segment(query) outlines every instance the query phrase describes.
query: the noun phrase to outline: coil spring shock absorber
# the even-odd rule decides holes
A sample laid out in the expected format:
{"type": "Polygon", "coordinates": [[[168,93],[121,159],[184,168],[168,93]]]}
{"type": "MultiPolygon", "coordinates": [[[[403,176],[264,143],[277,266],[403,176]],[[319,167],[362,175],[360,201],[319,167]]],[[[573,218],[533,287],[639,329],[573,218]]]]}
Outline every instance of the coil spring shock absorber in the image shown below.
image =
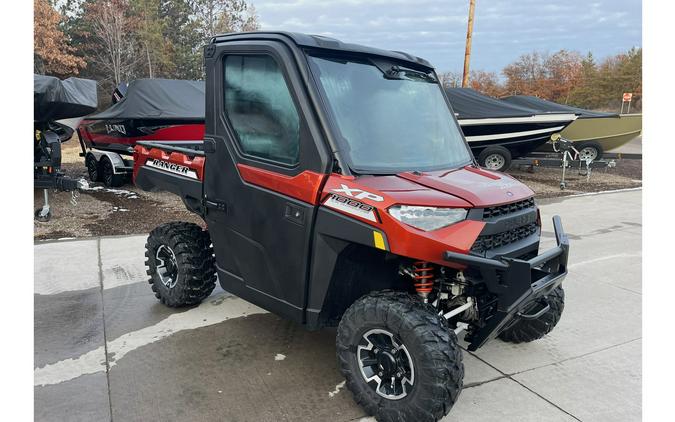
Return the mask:
{"type": "Polygon", "coordinates": [[[412,267],[414,282],[414,286],[417,293],[427,302],[428,295],[433,291],[434,268],[433,265],[423,261],[415,261],[412,267]]]}

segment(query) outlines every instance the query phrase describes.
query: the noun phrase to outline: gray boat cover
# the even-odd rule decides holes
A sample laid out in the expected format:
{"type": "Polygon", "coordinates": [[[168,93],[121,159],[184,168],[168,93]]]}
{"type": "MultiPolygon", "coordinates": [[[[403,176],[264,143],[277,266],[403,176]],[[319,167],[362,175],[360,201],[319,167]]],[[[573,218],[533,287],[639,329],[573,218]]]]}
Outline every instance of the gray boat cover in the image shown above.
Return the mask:
{"type": "Polygon", "coordinates": [[[107,109],[87,118],[93,120],[126,119],[160,119],[183,120],[205,120],[205,86],[203,81],[160,79],[139,79],[132,81],[129,85],[125,96],[118,102],[107,109]]]}
{"type": "Polygon", "coordinates": [[[528,117],[539,113],[535,110],[525,107],[509,104],[489,96],[481,94],[473,89],[469,88],[446,88],[445,90],[454,111],[457,115],[458,119],[504,118],[515,117],[528,117]]]}
{"type": "Polygon", "coordinates": [[[96,81],[72,77],[62,81],[56,77],[34,74],[34,120],[43,122],[84,116],[95,111],[97,107],[97,96],[96,81]]]}
{"type": "Polygon", "coordinates": [[[502,98],[501,100],[511,105],[526,107],[545,113],[557,113],[561,112],[566,113],[572,113],[577,114],[581,118],[617,117],[619,116],[618,114],[592,111],[567,105],[564,105],[538,98],[534,96],[517,95],[502,98]]]}

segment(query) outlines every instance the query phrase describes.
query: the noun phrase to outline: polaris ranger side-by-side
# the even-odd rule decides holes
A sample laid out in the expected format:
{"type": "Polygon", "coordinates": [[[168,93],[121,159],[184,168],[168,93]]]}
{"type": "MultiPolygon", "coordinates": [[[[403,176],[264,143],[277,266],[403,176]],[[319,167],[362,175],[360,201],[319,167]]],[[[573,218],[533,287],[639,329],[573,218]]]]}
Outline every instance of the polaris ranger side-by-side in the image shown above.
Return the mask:
{"type": "Polygon", "coordinates": [[[218,279],[224,290],[312,329],[337,325],[337,359],[355,400],[379,420],[434,421],[448,413],[462,389],[464,370],[458,334],[475,350],[494,337],[513,342],[534,341],[551,331],[559,320],[564,306],[563,280],[567,273],[568,241],[557,216],[553,218],[558,246],[539,254],[540,217],[530,189],[510,176],[477,167],[431,64],[405,53],[378,50],[319,36],[261,32],[217,36],[205,47],[206,91],[206,131],[203,145],[198,149],[142,141],[135,149],[134,183],[146,190],[168,190],[181,196],[187,208],[204,218],[208,231],[189,223],[166,223],[150,232],[146,252],[149,280],[157,297],[168,306],[196,305],[211,293],[218,279]]]}

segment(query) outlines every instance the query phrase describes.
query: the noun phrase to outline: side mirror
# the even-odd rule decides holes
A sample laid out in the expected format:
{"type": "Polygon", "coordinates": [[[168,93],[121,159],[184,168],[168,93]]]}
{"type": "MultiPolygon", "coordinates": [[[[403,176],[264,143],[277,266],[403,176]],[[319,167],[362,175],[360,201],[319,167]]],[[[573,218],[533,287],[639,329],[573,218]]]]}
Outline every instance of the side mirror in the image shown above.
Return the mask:
{"type": "Polygon", "coordinates": [[[561,139],[561,137],[560,133],[555,133],[550,136],[551,141],[556,142],[561,139]]]}

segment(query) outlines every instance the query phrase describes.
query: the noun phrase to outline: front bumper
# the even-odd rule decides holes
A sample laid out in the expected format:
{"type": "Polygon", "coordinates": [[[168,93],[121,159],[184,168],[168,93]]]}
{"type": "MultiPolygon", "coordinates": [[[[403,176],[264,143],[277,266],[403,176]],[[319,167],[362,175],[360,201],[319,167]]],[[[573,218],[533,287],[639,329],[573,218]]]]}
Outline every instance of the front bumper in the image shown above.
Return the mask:
{"type": "Polygon", "coordinates": [[[562,283],[567,274],[567,263],[569,251],[569,241],[563,229],[560,216],[553,216],[553,223],[557,242],[557,246],[544,252],[529,260],[522,260],[514,258],[502,257],[498,259],[491,259],[448,251],[444,255],[445,260],[455,263],[463,264],[478,270],[482,276],[480,282],[485,284],[489,292],[497,297],[497,305],[496,312],[480,327],[469,334],[466,340],[470,342],[468,349],[474,351],[499,334],[515,318],[537,318],[543,311],[535,315],[527,315],[523,313],[528,307],[548,294],[562,283]]]}

